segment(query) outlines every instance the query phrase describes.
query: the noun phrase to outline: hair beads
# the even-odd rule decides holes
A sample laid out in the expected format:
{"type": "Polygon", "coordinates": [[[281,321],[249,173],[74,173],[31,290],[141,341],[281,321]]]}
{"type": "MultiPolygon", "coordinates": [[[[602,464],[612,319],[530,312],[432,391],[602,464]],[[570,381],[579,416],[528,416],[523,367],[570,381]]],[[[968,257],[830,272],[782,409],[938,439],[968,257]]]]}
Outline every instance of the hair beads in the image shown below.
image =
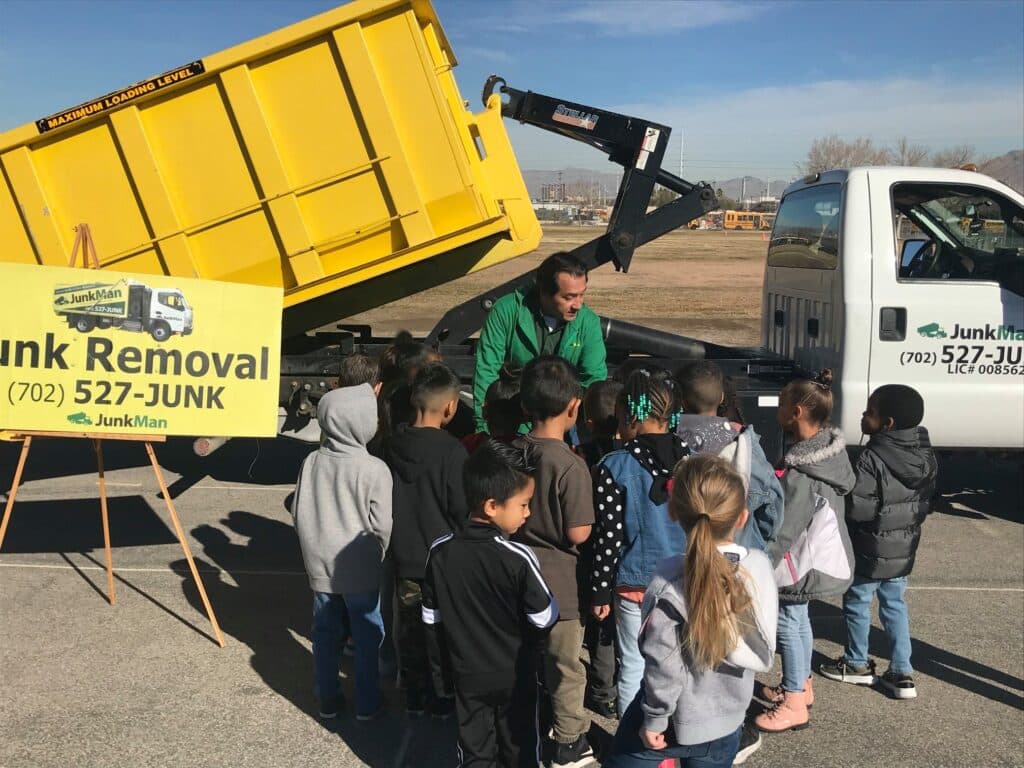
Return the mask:
{"type": "Polygon", "coordinates": [[[646,394],[641,393],[635,398],[631,395],[627,395],[626,400],[629,413],[631,418],[641,422],[646,420],[651,415],[652,407],[650,401],[646,394]]]}

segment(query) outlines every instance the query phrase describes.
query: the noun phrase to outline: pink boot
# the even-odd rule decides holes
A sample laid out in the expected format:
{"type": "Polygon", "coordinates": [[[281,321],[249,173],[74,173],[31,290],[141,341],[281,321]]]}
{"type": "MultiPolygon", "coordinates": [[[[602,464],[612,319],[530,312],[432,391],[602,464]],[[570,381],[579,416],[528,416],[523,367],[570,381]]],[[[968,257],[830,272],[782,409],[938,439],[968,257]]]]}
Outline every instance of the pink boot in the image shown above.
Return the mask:
{"type": "MultiPolygon", "coordinates": [[[[761,687],[759,698],[773,705],[777,704],[783,700],[784,692],[781,686],[768,686],[766,685],[761,687]]],[[[814,703],[813,678],[809,676],[805,683],[804,693],[807,709],[812,708],[814,703]]]]}
{"type": "Polygon", "coordinates": [[[759,730],[767,732],[781,732],[789,730],[799,730],[809,726],[809,716],[804,693],[784,691],[783,699],[770,710],[756,717],[754,722],[759,730]]]}

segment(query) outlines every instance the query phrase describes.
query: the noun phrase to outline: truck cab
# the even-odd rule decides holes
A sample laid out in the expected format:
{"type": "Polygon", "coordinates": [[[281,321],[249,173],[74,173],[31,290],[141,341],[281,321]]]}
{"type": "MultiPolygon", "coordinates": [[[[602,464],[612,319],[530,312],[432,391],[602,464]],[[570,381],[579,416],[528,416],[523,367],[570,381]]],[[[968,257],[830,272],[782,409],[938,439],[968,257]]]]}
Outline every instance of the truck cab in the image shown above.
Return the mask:
{"type": "Polygon", "coordinates": [[[837,378],[835,419],[852,445],[864,442],[858,424],[869,393],[881,384],[904,383],[917,389],[925,400],[925,423],[936,447],[1021,449],[1024,443],[1024,198],[1008,187],[977,172],[922,168],[871,167],[814,174],[793,184],[783,193],[767,254],[762,326],[767,349],[792,360],[805,372],[832,367],[837,378]]]}

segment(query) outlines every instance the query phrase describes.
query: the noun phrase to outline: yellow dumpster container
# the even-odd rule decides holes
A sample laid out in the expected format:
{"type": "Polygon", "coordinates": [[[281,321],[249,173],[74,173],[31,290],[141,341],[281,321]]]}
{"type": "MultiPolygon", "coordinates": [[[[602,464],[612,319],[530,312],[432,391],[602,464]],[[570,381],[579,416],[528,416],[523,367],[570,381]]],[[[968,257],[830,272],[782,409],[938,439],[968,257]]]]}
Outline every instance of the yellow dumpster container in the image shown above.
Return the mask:
{"type": "Polygon", "coordinates": [[[0,261],[66,266],[78,223],[89,223],[103,267],[134,272],[204,278],[284,287],[286,335],[298,333],[533,250],[542,235],[502,122],[497,97],[479,115],[468,112],[451,72],[456,60],[433,9],[427,0],[359,0],[0,134],[0,261]]]}

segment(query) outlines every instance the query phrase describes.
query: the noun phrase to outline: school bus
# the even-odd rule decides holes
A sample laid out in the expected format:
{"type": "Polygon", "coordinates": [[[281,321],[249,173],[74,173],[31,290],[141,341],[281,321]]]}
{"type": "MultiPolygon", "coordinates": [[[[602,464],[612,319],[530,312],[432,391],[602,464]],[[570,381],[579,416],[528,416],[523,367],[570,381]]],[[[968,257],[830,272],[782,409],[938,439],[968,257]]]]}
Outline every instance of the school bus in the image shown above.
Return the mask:
{"type": "Polygon", "coordinates": [[[769,214],[757,212],[726,210],[723,216],[723,228],[729,230],[753,230],[770,229],[773,217],[769,214]]]}

